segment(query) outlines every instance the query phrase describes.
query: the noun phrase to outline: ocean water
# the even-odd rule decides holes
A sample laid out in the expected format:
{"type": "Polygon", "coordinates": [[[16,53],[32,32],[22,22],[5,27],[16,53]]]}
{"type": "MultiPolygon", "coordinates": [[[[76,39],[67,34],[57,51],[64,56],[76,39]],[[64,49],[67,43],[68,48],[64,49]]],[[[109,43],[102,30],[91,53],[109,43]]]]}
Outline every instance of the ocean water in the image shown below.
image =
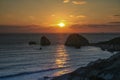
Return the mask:
{"type": "MultiPolygon", "coordinates": [[[[107,51],[103,51],[98,47],[88,46],[80,48],[82,49],[77,49],[69,47],[64,46],[65,41],[69,34],[0,34],[0,80],[43,80],[43,77],[47,76],[49,77],[58,76],[73,71],[78,68],[84,66],[86,66],[89,62],[94,61],[100,58],[102,58],[102,59],[110,57],[110,56],[114,54],[107,51]],[[52,42],[52,46],[42,47],[42,50],[39,50],[40,47],[39,42],[42,35],[44,35],[52,42]],[[28,45],[29,40],[30,41],[35,41],[39,43],[36,45],[28,45]]],[[[81,34],[88,39],[90,43],[96,42],[108,40],[113,38],[116,37],[120,36],[120,34],[113,34],[111,33],[107,34],[103,33],[105,34],[81,34]]]]}

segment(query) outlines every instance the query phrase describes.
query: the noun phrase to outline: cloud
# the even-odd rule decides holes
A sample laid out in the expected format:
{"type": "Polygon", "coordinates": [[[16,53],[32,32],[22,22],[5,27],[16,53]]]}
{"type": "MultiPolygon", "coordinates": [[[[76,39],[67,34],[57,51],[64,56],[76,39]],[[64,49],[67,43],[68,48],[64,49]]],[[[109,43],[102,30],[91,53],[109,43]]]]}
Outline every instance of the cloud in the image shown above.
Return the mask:
{"type": "MultiPolygon", "coordinates": [[[[33,25],[21,26],[7,25],[0,25],[0,33],[39,33],[52,32],[52,33],[57,31],[59,29],[57,27],[53,27],[49,26],[45,27],[46,26],[33,25]]],[[[113,23],[115,24],[111,24],[111,21],[110,23],[104,24],[85,24],[87,25],[83,24],[85,25],[79,24],[74,24],[70,26],[69,25],[69,29],[74,31],[77,32],[120,32],[120,24],[117,23],[120,23],[120,22],[112,22],[113,23]]]]}
{"type": "Polygon", "coordinates": [[[63,0],[63,3],[69,3],[69,2],[76,5],[83,5],[87,3],[85,0],[63,0]]]}
{"type": "Polygon", "coordinates": [[[28,25],[24,26],[14,25],[0,25],[0,33],[38,33],[42,32],[40,33],[45,32],[49,32],[55,30],[55,28],[51,27],[47,26],[49,27],[45,27],[38,25],[28,25]]]}
{"type": "Polygon", "coordinates": [[[86,16],[84,15],[81,15],[77,16],[77,18],[86,18],[86,16]]]}
{"type": "Polygon", "coordinates": [[[57,15],[53,14],[50,16],[54,17],[57,15]]]}
{"type": "Polygon", "coordinates": [[[86,18],[88,16],[82,15],[69,15],[70,18],[86,18]]]}
{"type": "Polygon", "coordinates": [[[120,24],[119,20],[117,23],[117,21],[115,22],[108,22],[111,24],[115,24],[116,25],[120,24]]]}
{"type": "Polygon", "coordinates": [[[85,25],[75,24],[69,27],[74,29],[85,28],[95,28],[93,29],[97,28],[99,29],[100,28],[104,28],[102,29],[109,28],[107,29],[112,28],[119,28],[120,30],[120,24],[111,24],[107,23],[109,24],[85,24],[87,25],[83,24],[85,25]]]}
{"type": "Polygon", "coordinates": [[[27,17],[31,20],[35,20],[35,17],[33,16],[29,16],[27,17]]]}
{"type": "Polygon", "coordinates": [[[73,15],[69,15],[70,18],[74,18],[76,16],[73,15]]]}
{"type": "Polygon", "coordinates": [[[114,15],[112,16],[119,17],[120,17],[120,15],[114,15]]]}
{"type": "Polygon", "coordinates": [[[78,5],[83,5],[87,3],[86,1],[72,1],[73,4],[78,5]]]}
{"type": "Polygon", "coordinates": [[[108,17],[111,19],[120,19],[120,15],[118,14],[114,14],[116,15],[109,15],[108,17]]]}
{"type": "Polygon", "coordinates": [[[71,0],[65,0],[62,2],[67,3],[71,2],[69,1],[71,0]]]}

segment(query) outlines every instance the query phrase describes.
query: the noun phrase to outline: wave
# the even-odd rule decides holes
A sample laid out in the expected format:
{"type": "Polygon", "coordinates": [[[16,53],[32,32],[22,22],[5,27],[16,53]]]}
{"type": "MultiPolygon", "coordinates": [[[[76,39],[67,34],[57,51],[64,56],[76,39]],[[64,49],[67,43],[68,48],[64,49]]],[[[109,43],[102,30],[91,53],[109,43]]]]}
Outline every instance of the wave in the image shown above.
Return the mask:
{"type": "Polygon", "coordinates": [[[61,67],[59,68],[52,68],[43,70],[35,71],[23,72],[15,74],[6,75],[2,76],[0,76],[0,79],[7,78],[15,77],[20,76],[33,74],[38,73],[50,71],[61,69],[67,68],[69,67],[61,67]]]}
{"type": "Polygon", "coordinates": [[[34,64],[28,63],[22,63],[24,64],[20,63],[22,64],[17,64],[5,66],[0,67],[0,70],[11,69],[15,67],[22,66],[29,66],[34,64]]]}

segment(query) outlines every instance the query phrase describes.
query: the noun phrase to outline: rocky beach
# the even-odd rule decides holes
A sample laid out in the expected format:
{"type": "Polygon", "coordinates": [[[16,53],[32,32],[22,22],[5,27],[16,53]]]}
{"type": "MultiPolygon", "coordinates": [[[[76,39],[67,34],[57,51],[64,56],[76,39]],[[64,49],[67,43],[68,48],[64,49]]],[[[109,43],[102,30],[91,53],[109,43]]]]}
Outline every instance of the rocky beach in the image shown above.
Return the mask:
{"type": "Polygon", "coordinates": [[[120,80],[120,52],[118,52],[118,53],[114,55],[107,59],[99,59],[93,62],[91,62],[85,67],[78,68],[78,69],[70,73],[60,76],[54,78],[51,80],[120,80]]]}

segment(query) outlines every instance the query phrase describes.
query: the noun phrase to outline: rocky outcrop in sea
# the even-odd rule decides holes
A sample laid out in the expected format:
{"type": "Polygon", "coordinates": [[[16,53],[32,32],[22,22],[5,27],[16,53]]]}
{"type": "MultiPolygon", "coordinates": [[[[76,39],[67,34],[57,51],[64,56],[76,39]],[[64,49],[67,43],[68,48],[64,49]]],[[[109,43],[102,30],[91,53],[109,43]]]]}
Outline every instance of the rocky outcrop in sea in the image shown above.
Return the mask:
{"type": "Polygon", "coordinates": [[[108,41],[105,41],[92,44],[93,46],[97,46],[101,48],[103,50],[107,50],[111,52],[118,51],[120,51],[120,37],[117,37],[108,41]]]}
{"type": "Polygon", "coordinates": [[[40,41],[40,45],[43,46],[49,46],[51,43],[47,37],[43,36],[42,36],[40,41]]]}
{"type": "Polygon", "coordinates": [[[89,63],[86,67],[82,67],[70,73],[57,77],[56,77],[51,80],[120,80],[120,53],[118,53],[114,55],[107,59],[98,59],[97,61],[89,63]]]}
{"type": "Polygon", "coordinates": [[[84,37],[78,34],[72,34],[70,35],[69,35],[65,43],[66,46],[72,46],[70,47],[81,48],[79,47],[84,46],[89,45],[89,41],[84,37]]]}
{"type": "Polygon", "coordinates": [[[31,41],[27,44],[31,45],[35,45],[38,44],[34,41],[31,41]]]}

